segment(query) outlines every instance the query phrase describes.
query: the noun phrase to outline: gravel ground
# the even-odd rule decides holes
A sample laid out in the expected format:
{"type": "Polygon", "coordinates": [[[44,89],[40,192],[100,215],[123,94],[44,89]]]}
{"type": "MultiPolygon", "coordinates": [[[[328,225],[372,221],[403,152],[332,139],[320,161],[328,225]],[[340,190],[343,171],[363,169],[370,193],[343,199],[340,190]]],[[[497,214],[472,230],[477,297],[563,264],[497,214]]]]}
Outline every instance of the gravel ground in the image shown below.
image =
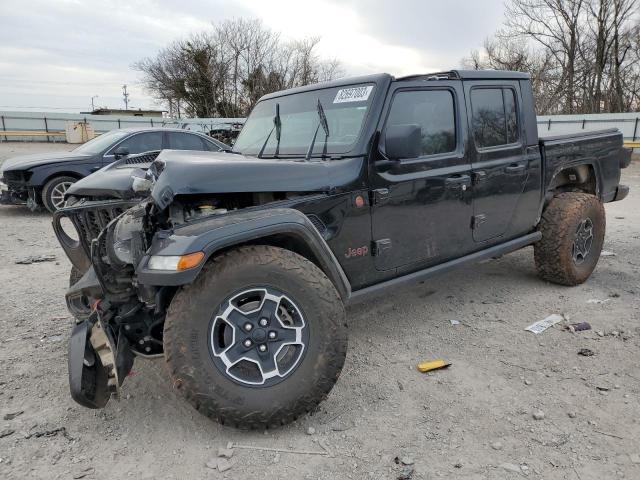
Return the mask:
{"type": "MultiPolygon", "coordinates": [[[[627,200],[606,206],[608,227],[604,248],[616,255],[603,257],[589,282],[573,289],[546,283],[536,278],[531,248],[377,297],[349,309],[350,349],[342,376],[329,397],[315,413],[276,431],[244,432],[222,427],[197,413],[173,391],[163,361],[138,361],[123,387],[123,400],[110,402],[105,410],[91,411],[74,404],[67,391],[66,344],[72,324],[63,300],[70,267],[51,230],[49,215],[17,207],[0,207],[0,357],[0,462],[0,478],[166,478],[196,478],[395,479],[404,474],[414,479],[449,478],[480,479],[587,479],[640,478],[640,322],[640,161],[625,171],[623,181],[632,187],[627,200]],[[558,325],[536,336],[523,328],[553,313],[567,314],[572,322],[589,321],[594,330],[572,334],[558,325]],[[291,453],[235,448],[226,473],[206,467],[229,442],[248,446],[301,450],[329,454],[291,453]],[[453,363],[450,368],[421,375],[414,366],[421,360],[443,358],[453,363]],[[55,261],[22,265],[14,262],[30,255],[55,255],[55,261]],[[589,357],[577,355],[583,347],[596,353],[589,357]]],[[[67,145],[0,143],[0,161],[11,154],[52,149],[70,149],[67,145]]]]}

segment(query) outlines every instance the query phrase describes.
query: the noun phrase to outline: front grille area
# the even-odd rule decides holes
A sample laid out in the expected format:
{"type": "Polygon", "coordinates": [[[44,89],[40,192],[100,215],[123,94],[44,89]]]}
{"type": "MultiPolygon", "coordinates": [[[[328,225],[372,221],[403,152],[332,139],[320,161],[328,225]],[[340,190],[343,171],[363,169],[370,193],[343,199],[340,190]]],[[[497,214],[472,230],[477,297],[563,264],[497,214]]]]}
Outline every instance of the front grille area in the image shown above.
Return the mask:
{"type": "Polygon", "coordinates": [[[2,175],[2,180],[8,185],[13,188],[22,188],[26,187],[26,184],[31,175],[31,172],[17,171],[5,171],[2,175]]]}
{"type": "Polygon", "coordinates": [[[62,213],[72,221],[78,233],[79,239],[88,255],[89,254],[92,240],[96,239],[102,230],[114,219],[136,204],[137,202],[117,200],[117,201],[85,202],[63,209],[62,213]]]}

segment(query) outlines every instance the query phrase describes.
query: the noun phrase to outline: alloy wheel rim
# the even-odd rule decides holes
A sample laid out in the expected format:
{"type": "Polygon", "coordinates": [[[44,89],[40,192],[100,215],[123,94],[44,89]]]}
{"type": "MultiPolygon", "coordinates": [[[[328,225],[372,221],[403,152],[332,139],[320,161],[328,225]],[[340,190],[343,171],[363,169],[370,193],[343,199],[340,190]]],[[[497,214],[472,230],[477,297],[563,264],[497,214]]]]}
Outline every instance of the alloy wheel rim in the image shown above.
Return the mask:
{"type": "Polygon", "coordinates": [[[64,198],[66,193],[69,188],[74,182],[61,182],[54,186],[50,196],[52,205],[57,209],[61,208],[65,205],[65,200],[64,198]]]}
{"type": "Polygon", "coordinates": [[[270,287],[249,288],[233,295],[222,303],[218,312],[210,324],[209,335],[212,361],[221,372],[236,382],[244,385],[261,387],[273,385],[280,382],[292,374],[299,365],[307,348],[309,337],[309,329],[301,310],[291,298],[279,290],[270,287]]]}
{"type": "Polygon", "coordinates": [[[593,235],[594,225],[590,218],[586,218],[580,222],[576,230],[574,241],[572,247],[572,257],[575,264],[578,265],[582,264],[585,260],[589,253],[593,242],[593,235]]]}

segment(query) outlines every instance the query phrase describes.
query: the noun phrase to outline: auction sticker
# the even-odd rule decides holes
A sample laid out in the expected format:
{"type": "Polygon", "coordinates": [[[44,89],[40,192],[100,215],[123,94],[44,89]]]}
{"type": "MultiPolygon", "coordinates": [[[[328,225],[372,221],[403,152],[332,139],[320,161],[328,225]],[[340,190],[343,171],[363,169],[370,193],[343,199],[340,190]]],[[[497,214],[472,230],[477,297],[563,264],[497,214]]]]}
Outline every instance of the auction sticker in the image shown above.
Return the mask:
{"type": "Polygon", "coordinates": [[[368,86],[363,86],[343,89],[339,89],[333,102],[334,103],[359,102],[368,100],[370,94],[373,89],[373,84],[368,86]]]}

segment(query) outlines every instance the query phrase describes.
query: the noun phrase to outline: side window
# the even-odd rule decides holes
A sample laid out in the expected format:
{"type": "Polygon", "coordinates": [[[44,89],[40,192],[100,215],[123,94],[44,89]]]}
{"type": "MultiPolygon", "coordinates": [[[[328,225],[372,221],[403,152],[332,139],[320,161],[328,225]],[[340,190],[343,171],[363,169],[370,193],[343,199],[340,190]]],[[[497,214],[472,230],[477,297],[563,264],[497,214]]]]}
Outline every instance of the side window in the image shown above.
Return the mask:
{"type": "Polygon", "coordinates": [[[118,145],[118,147],[123,147],[127,148],[130,154],[136,154],[145,152],[162,150],[162,146],[163,132],[149,132],[147,133],[142,133],[131,136],[118,145]]]}
{"type": "Polygon", "coordinates": [[[217,152],[222,150],[222,147],[216,143],[212,141],[207,141],[206,139],[202,139],[204,146],[205,144],[205,149],[208,151],[217,152]]]}
{"type": "Polygon", "coordinates": [[[472,118],[472,125],[475,143],[478,148],[483,148],[509,144],[517,142],[519,138],[518,131],[518,117],[514,90],[510,88],[479,88],[471,90],[472,118]]]}
{"type": "Polygon", "coordinates": [[[207,150],[206,146],[202,139],[199,136],[187,133],[169,132],[169,143],[171,149],[182,150],[207,150]]]}
{"type": "Polygon", "coordinates": [[[519,139],[518,116],[514,90],[510,89],[505,89],[503,90],[505,105],[505,109],[507,128],[507,139],[509,143],[516,143],[519,139]]]}
{"type": "Polygon", "coordinates": [[[456,136],[454,102],[452,93],[448,90],[421,90],[419,91],[400,91],[394,96],[386,125],[409,124],[419,124],[422,130],[422,155],[431,155],[451,152],[456,149],[456,136]]]}

